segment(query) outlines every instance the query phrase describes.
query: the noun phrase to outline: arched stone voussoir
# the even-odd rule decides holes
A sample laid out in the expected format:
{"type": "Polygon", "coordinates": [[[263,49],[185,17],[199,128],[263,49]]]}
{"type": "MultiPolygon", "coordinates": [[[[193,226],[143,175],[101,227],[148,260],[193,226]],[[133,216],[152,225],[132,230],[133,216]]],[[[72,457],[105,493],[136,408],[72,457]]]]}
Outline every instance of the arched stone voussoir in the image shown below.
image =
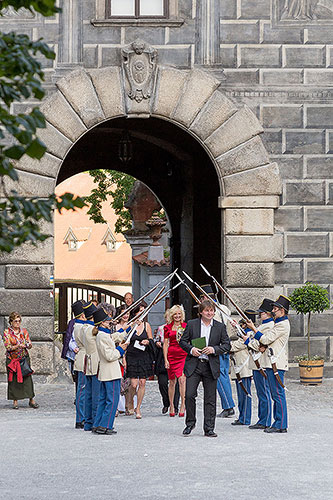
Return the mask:
{"type": "Polygon", "coordinates": [[[41,160],[33,159],[28,156],[29,155],[24,155],[19,161],[15,162],[15,168],[21,171],[28,172],[45,176],[53,178],[56,178],[61,165],[61,159],[58,158],[48,153],[46,153],[41,160]]]}
{"type": "Polygon", "coordinates": [[[190,128],[190,130],[198,136],[201,140],[205,140],[217,129],[233,115],[238,109],[231,100],[226,97],[218,88],[210,97],[196,117],[190,128]]]}
{"type": "Polygon", "coordinates": [[[104,120],[105,118],[101,105],[90,77],[84,69],[80,68],[71,72],[67,75],[59,80],[56,84],[58,88],[64,95],[73,108],[81,118],[85,125],[89,128],[104,120]]]}
{"type": "Polygon", "coordinates": [[[255,136],[255,137],[225,153],[216,159],[217,164],[222,176],[230,175],[235,173],[244,171],[268,164],[270,162],[268,153],[264,146],[260,136],[255,136]]]}
{"type": "Polygon", "coordinates": [[[84,133],[88,130],[80,118],[60,91],[57,91],[46,99],[40,108],[47,120],[49,122],[67,138],[74,142],[84,133]]]}
{"type": "Polygon", "coordinates": [[[224,153],[247,141],[253,137],[263,132],[263,128],[254,113],[253,113],[246,105],[234,114],[223,124],[209,136],[205,142],[206,146],[212,153],[213,157],[217,158],[224,153]]]}
{"type": "Polygon", "coordinates": [[[88,72],[90,76],[98,98],[106,119],[126,115],[124,100],[122,78],[120,68],[116,67],[105,67],[107,68],[93,69],[88,72]]]}
{"type": "MultiPolygon", "coordinates": [[[[48,152],[60,159],[63,159],[72,145],[74,143],[64,135],[56,128],[48,122],[46,122],[46,129],[38,129],[38,136],[44,143],[47,147],[48,152]]],[[[40,163],[42,164],[45,157],[43,159],[40,163]]]]}
{"type": "Polygon", "coordinates": [[[281,194],[282,188],[282,184],[278,166],[277,163],[270,163],[270,164],[223,177],[225,196],[263,195],[277,195],[281,194]]]}
{"type": "Polygon", "coordinates": [[[167,118],[171,117],[184,90],[185,83],[188,76],[188,71],[165,67],[159,67],[155,95],[155,100],[152,109],[152,115],[162,116],[167,118]]]}
{"type": "Polygon", "coordinates": [[[199,112],[215,90],[219,87],[220,82],[207,72],[193,68],[188,74],[186,82],[178,103],[171,117],[174,121],[179,123],[184,126],[189,127],[199,112]]]}
{"type": "MultiPolygon", "coordinates": [[[[48,197],[54,193],[55,185],[55,179],[53,178],[22,171],[17,170],[19,180],[14,182],[8,177],[4,177],[4,186],[5,192],[9,192],[14,189],[18,194],[18,195],[29,198],[32,197],[37,197],[41,198],[48,197]]],[[[0,196],[3,196],[2,188],[0,188],[0,196]]]]}

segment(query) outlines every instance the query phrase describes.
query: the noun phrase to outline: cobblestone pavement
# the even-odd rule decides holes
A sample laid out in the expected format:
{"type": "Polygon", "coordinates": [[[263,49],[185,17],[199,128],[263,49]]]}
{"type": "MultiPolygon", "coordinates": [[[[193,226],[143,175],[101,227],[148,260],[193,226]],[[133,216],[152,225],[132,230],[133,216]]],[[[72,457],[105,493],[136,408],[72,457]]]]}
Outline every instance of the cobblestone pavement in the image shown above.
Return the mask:
{"type": "MultiPolygon", "coordinates": [[[[1,498],[13,499],[105,499],[177,499],[181,500],[222,499],[230,500],[273,499],[306,499],[333,498],[332,460],[333,456],[333,379],[325,379],[321,387],[305,387],[294,381],[288,380],[289,432],[282,435],[268,435],[262,432],[230,426],[232,419],[216,419],[217,439],[209,439],[202,436],[202,390],[198,397],[198,423],[190,438],[182,437],[184,419],[162,416],[160,399],[156,382],[148,382],[141,421],[132,417],[118,416],[115,426],[119,433],[115,436],[100,436],[74,429],[73,385],[69,384],[35,384],[36,398],[40,405],[38,410],[29,409],[25,400],[18,411],[11,410],[11,402],[6,401],[6,384],[0,384],[1,465],[0,482],[1,498]]],[[[256,397],[254,397],[253,422],[256,418],[256,397]]]]}

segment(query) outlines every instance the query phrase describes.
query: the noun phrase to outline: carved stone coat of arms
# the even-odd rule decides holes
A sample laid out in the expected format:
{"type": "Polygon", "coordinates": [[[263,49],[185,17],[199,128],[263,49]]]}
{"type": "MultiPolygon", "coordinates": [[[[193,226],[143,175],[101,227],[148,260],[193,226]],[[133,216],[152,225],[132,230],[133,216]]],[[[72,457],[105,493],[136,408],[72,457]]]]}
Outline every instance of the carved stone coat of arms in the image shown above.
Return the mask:
{"type": "Polygon", "coordinates": [[[132,100],[134,100],[139,103],[143,100],[151,97],[155,81],[155,77],[157,60],[157,51],[142,40],[137,40],[122,49],[122,64],[129,86],[128,97],[132,100]]]}

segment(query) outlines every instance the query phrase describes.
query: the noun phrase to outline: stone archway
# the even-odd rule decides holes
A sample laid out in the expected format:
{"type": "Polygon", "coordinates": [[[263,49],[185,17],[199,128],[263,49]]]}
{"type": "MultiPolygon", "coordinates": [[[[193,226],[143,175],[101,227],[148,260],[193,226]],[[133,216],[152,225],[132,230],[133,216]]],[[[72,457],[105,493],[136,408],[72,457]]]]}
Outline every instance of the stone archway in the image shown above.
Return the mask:
{"type": "MultiPolygon", "coordinates": [[[[24,157],[17,165],[20,177],[19,192],[26,196],[46,196],[53,192],[58,172],[67,153],[79,138],[98,124],[116,117],[131,117],[142,118],[155,117],[170,121],[193,136],[209,155],[218,175],[220,187],[220,197],[217,201],[222,211],[223,231],[223,253],[220,257],[224,267],[224,282],[240,305],[257,304],[262,296],[275,296],[274,263],[282,260],[282,234],[274,234],[274,211],[278,206],[281,187],[278,165],[271,163],[260,137],[263,130],[254,113],[245,106],[239,108],[219,91],[220,82],[209,73],[198,69],[180,70],[169,67],[157,67],[151,94],[142,100],[131,99],[128,94],[129,84],[124,71],[118,66],[88,71],[82,68],[75,70],[57,82],[58,90],[46,99],[41,108],[47,120],[47,127],[39,133],[49,150],[40,162],[24,157]]],[[[38,373],[52,373],[53,367],[53,301],[50,296],[49,277],[52,273],[53,255],[53,243],[50,239],[35,248],[24,246],[10,256],[2,256],[0,263],[6,267],[1,291],[2,315],[7,316],[15,303],[23,315],[28,316],[26,325],[36,332],[35,366],[38,373]]]]}

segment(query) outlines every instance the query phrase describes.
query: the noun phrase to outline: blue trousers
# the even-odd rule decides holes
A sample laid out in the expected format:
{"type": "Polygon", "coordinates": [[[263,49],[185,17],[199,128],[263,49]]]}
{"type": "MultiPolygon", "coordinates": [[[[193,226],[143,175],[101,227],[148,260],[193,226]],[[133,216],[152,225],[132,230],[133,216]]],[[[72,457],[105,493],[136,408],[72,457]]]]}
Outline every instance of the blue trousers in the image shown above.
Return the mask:
{"type": "Polygon", "coordinates": [[[217,382],[217,388],[219,395],[221,399],[221,403],[222,409],[232,409],[235,405],[234,401],[232,397],[232,392],[229,374],[229,369],[230,359],[229,354],[224,354],[219,356],[220,360],[220,375],[217,382]]]}
{"type": "MultiPolygon", "coordinates": [[[[272,400],[273,400],[273,415],[274,421],[272,427],[280,429],[285,429],[288,427],[287,410],[287,405],[286,401],[285,390],[279,384],[271,368],[267,368],[266,371],[270,388],[272,400]]],[[[282,383],[284,383],[284,378],[285,370],[278,370],[282,383]]]]}
{"type": "Polygon", "coordinates": [[[86,375],[85,394],[85,405],[84,430],[91,430],[96,416],[99,397],[100,389],[100,382],[97,377],[97,375],[89,376],[91,375],[86,375]]]}
{"type": "Polygon", "coordinates": [[[256,389],[258,400],[258,420],[256,423],[267,427],[271,427],[271,395],[268,380],[263,377],[259,370],[253,370],[253,378],[256,389]]]}
{"type": "MultiPolygon", "coordinates": [[[[238,401],[238,405],[239,415],[238,419],[242,424],[246,425],[250,425],[251,421],[252,403],[252,399],[248,396],[247,396],[242,388],[236,379],[236,385],[238,401]]],[[[249,395],[251,395],[251,377],[245,377],[241,379],[249,395]]]]}
{"type": "Polygon", "coordinates": [[[84,422],[84,418],[85,396],[85,376],[83,372],[79,371],[78,372],[77,388],[76,397],[76,423],[80,423],[84,422]]]}
{"type": "Polygon", "coordinates": [[[97,411],[93,427],[102,427],[108,429],[113,429],[114,420],[118,405],[120,394],[121,383],[121,379],[118,379],[110,381],[100,381],[100,394],[98,404],[97,411]]]}

